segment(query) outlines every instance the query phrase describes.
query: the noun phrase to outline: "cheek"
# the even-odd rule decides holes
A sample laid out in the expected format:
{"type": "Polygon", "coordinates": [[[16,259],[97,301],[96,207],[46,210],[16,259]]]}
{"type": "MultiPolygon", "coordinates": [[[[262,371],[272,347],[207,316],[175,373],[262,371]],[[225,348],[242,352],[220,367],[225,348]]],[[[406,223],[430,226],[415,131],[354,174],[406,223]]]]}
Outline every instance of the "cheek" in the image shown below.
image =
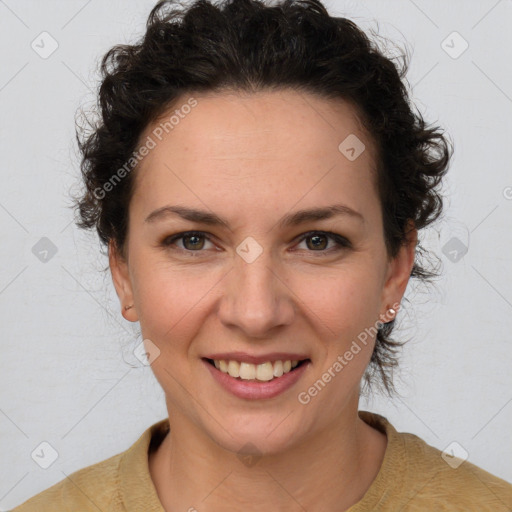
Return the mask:
{"type": "Polygon", "coordinates": [[[317,365],[299,392],[298,398],[300,403],[312,403],[317,407],[335,414],[343,410],[347,402],[357,396],[360,383],[371,357],[377,332],[377,324],[379,309],[379,294],[375,285],[378,281],[368,274],[363,278],[358,272],[348,273],[343,274],[338,272],[329,279],[317,279],[317,285],[313,291],[306,294],[305,306],[303,310],[311,321],[316,332],[312,334],[317,344],[317,365]]]}
{"type": "Polygon", "coordinates": [[[189,410],[190,406],[182,388],[189,390],[194,388],[194,377],[188,365],[192,356],[190,352],[195,346],[190,342],[197,337],[202,325],[208,303],[208,291],[212,291],[213,283],[209,284],[210,277],[195,275],[188,271],[157,262],[151,263],[147,260],[137,276],[137,290],[139,301],[138,309],[141,332],[144,339],[149,339],[158,347],[159,355],[151,365],[153,373],[168,397],[172,397],[173,404],[183,410],[189,410]]]}
{"type": "Polygon", "coordinates": [[[201,323],[200,318],[209,302],[208,295],[215,292],[215,283],[219,279],[211,272],[207,273],[198,266],[194,269],[167,264],[160,261],[152,261],[148,258],[140,267],[135,277],[136,287],[136,293],[139,301],[138,312],[143,336],[154,340],[159,345],[166,349],[176,348],[179,344],[180,340],[192,335],[201,323]]]}
{"type": "Polygon", "coordinates": [[[307,287],[305,282],[299,296],[305,297],[303,312],[314,322],[315,336],[319,346],[319,364],[311,381],[312,385],[320,379],[334,383],[328,385],[330,391],[323,393],[324,400],[337,408],[347,395],[341,389],[352,390],[357,386],[370,360],[378,327],[377,322],[379,318],[380,296],[378,285],[379,281],[375,268],[366,267],[348,266],[346,270],[333,272],[318,279],[310,281],[307,287]]]}
{"type": "Polygon", "coordinates": [[[342,339],[351,334],[372,324],[378,319],[380,292],[378,288],[379,280],[375,274],[375,270],[367,267],[347,265],[345,269],[338,269],[323,273],[309,279],[301,278],[296,281],[295,289],[300,290],[297,294],[306,306],[305,314],[316,316],[332,336],[337,336],[341,335],[342,339]]]}

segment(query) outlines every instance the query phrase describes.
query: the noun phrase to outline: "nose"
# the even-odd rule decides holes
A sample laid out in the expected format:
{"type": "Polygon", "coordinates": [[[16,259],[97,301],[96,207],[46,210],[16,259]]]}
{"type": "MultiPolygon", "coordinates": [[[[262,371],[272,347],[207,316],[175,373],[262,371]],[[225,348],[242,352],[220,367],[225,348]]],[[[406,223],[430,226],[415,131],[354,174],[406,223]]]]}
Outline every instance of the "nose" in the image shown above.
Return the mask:
{"type": "Polygon", "coordinates": [[[272,332],[292,323],[295,315],[294,294],[286,284],[282,267],[273,263],[271,256],[264,251],[256,260],[249,263],[240,257],[236,256],[234,267],[225,278],[223,295],[221,299],[218,314],[221,321],[227,327],[240,329],[245,337],[254,338],[262,338],[271,336],[272,332]]]}

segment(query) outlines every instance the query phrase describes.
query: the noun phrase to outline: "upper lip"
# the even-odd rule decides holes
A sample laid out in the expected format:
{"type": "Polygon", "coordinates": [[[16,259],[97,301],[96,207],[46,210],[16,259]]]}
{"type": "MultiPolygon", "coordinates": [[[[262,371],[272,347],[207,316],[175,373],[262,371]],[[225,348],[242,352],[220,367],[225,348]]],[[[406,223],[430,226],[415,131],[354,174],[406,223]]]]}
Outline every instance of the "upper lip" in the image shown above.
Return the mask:
{"type": "Polygon", "coordinates": [[[257,364],[261,364],[269,361],[274,362],[278,360],[284,361],[289,360],[293,361],[296,360],[301,361],[299,360],[310,359],[306,354],[287,352],[274,352],[261,355],[253,355],[243,352],[228,352],[224,353],[217,353],[204,356],[206,358],[216,360],[223,360],[227,361],[231,360],[248,363],[257,364]]]}

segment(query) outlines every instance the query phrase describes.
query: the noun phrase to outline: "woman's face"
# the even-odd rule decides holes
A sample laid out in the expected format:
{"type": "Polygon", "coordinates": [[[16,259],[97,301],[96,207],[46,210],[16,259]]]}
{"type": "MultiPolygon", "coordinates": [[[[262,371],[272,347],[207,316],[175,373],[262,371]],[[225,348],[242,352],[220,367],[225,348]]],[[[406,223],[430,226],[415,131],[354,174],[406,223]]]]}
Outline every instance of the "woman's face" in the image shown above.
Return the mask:
{"type": "MultiPolygon", "coordinates": [[[[356,414],[360,382],[373,350],[377,320],[390,321],[384,313],[402,299],[413,262],[415,242],[402,250],[396,259],[387,261],[381,213],[373,172],[375,164],[372,142],[363,131],[350,105],[289,91],[238,96],[225,93],[194,96],[195,102],[180,101],[172,129],[168,121],[174,110],[147,128],[140,140],[150,148],[137,170],[134,194],[130,204],[126,263],[111,249],[111,270],[122,305],[135,304],[124,314],[127,320],[139,321],[153,371],[164,390],[172,428],[204,436],[235,453],[248,442],[264,453],[278,452],[332,427],[345,417],[356,414]],[[270,381],[250,383],[259,397],[238,388],[249,381],[228,376],[203,359],[231,351],[233,361],[262,356],[264,361],[310,359],[289,374],[270,381]],[[154,213],[165,207],[202,211],[192,220],[177,213],[154,213]],[[331,208],[338,204],[338,214],[294,216],[296,212],[331,208]],[[201,232],[187,237],[172,239],[175,235],[190,231],[201,232]],[[350,208],[353,214],[343,213],[341,206],[350,208]],[[275,383],[287,378],[287,387],[275,383]],[[332,239],[321,232],[334,233],[332,239]]],[[[259,375],[264,379],[269,366],[265,364],[259,375]]]]}

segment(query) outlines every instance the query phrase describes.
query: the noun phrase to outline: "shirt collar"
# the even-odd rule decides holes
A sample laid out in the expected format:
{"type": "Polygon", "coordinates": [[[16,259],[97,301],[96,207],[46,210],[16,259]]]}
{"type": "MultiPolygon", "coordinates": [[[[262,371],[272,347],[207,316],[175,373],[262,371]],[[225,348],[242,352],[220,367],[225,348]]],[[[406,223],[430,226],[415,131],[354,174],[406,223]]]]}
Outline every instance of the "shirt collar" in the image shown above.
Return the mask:
{"type": "MultiPolygon", "coordinates": [[[[165,512],[162,506],[150,475],[148,456],[148,451],[157,447],[169,431],[169,419],[166,418],[150,426],[129,449],[124,452],[120,460],[119,473],[122,500],[126,510],[143,510],[147,512],[165,512]]],[[[390,490],[390,482],[397,484],[403,483],[406,470],[403,464],[405,458],[405,446],[403,440],[386,418],[378,414],[365,411],[359,411],[359,417],[372,427],[386,434],[388,441],[383,461],[377,476],[361,500],[346,512],[355,512],[372,509],[374,505],[378,504],[390,490]]]]}
{"type": "Polygon", "coordinates": [[[146,512],[165,512],[159,499],[150,474],[149,465],[148,452],[150,448],[156,448],[165,436],[169,430],[169,420],[166,418],[150,426],[129,449],[124,452],[121,458],[119,467],[120,489],[122,500],[126,510],[143,510],[146,512]]]}

